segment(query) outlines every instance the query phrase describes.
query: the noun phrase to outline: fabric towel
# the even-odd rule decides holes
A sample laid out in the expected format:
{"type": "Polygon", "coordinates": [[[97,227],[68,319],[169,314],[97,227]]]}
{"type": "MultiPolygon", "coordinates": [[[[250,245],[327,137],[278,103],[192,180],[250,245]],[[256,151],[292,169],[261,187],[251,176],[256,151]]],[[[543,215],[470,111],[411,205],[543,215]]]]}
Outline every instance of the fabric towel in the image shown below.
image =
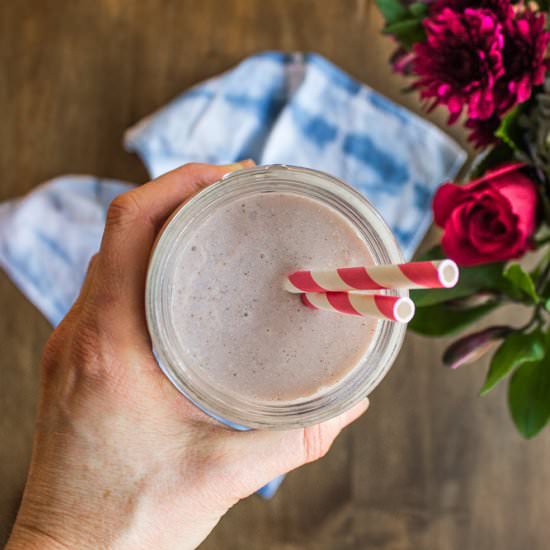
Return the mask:
{"type": "MultiPolygon", "coordinates": [[[[124,142],[127,149],[140,155],[152,178],[187,162],[229,163],[251,157],[258,164],[284,163],[318,169],[343,179],[365,194],[380,212],[394,232],[406,258],[410,258],[431,223],[431,197],[440,183],[455,176],[466,159],[465,151],[439,129],[360,83],[317,54],[267,52],[250,57],[231,70],[194,87],[127,131],[124,142]]],[[[81,175],[67,175],[44,183],[27,196],[0,205],[0,265],[53,325],[59,323],[77,296],[89,259],[98,249],[108,205],[115,196],[132,187],[129,183],[81,175]]],[[[264,488],[264,496],[271,496],[278,482],[264,488]]]]}

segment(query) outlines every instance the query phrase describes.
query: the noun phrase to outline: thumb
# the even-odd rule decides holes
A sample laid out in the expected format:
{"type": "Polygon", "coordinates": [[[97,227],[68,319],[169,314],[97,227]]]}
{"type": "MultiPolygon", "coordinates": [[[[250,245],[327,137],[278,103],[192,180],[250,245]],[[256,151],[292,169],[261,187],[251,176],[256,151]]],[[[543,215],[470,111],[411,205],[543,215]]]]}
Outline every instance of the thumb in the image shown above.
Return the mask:
{"type": "Polygon", "coordinates": [[[265,431],[233,432],[224,445],[224,478],[237,483],[236,494],[227,496],[240,499],[249,495],[276,477],[310,462],[316,461],[327,453],[339,433],[367,410],[370,401],[366,398],[352,408],[341,415],[317,425],[300,429],[285,431],[265,431]]]}

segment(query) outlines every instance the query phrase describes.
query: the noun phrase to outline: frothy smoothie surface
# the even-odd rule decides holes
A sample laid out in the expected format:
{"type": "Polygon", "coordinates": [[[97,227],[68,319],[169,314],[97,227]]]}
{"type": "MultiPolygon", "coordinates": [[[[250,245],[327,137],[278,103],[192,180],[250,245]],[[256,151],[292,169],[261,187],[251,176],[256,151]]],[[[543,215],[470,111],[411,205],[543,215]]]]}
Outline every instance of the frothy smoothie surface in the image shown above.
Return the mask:
{"type": "Polygon", "coordinates": [[[372,258],[366,246],[352,225],[337,211],[316,200],[285,192],[259,194],[230,202],[214,210],[198,227],[178,252],[177,264],[172,276],[171,319],[187,362],[211,383],[244,396],[264,400],[290,400],[313,395],[321,388],[336,383],[358,364],[367,351],[376,327],[377,320],[312,310],[302,305],[299,297],[282,290],[284,276],[295,270],[372,264],[372,258]]]}

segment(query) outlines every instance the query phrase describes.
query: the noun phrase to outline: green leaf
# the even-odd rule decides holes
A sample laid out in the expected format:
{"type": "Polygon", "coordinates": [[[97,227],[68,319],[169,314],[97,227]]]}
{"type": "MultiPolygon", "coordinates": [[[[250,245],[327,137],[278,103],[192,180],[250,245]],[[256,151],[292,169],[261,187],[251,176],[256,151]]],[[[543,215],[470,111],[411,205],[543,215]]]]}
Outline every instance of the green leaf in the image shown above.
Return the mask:
{"type": "Polygon", "coordinates": [[[514,374],[511,379],[508,390],[508,402],[512,418],[519,432],[526,438],[530,438],[536,435],[548,422],[550,418],[550,361],[542,360],[538,362],[523,364],[514,374]]]}
{"type": "Polygon", "coordinates": [[[539,329],[527,334],[523,333],[514,333],[507,338],[500,346],[494,355],[492,359],[486,380],[481,390],[481,395],[484,395],[497,385],[497,383],[518,367],[526,363],[540,361],[545,357],[545,340],[543,334],[539,329]]]}
{"type": "Polygon", "coordinates": [[[532,278],[530,274],[524,271],[520,264],[515,263],[511,265],[504,271],[503,276],[510,284],[502,288],[503,290],[513,298],[526,300],[534,304],[538,303],[540,299],[538,295],[532,278]]]}
{"type": "Polygon", "coordinates": [[[408,326],[413,331],[426,336],[438,336],[449,335],[458,332],[496,308],[500,304],[492,302],[474,308],[463,310],[456,310],[443,303],[417,308],[414,317],[408,326]]]}
{"type": "Polygon", "coordinates": [[[519,107],[517,107],[504,116],[495,134],[498,137],[514,151],[520,149],[521,145],[520,143],[521,139],[521,131],[518,124],[518,118],[523,109],[519,107]]]}
{"type": "Polygon", "coordinates": [[[443,259],[446,257],[440,245],[436,245],[419,255],[414,261],[430,261],[434,260],[443,259]]]}
{"type": "Polygon", "coordinates": [[[391,34],[397,38],[405,47],[410,48],[414,43],[422,41],[426,38],[425,32],[420,19],[414,18],[409,18],[389,24],[384,27],[383,32],[387,34],[391,34]]]}
{"type": "Polygon", "coordinates": [[[504,280],[502,274],[504,263],[490,263],[467,268],[461,268],[459,281],[455,287],[448,289],[424,289],[412,290],[409,294],[417,307],[423,307],[447,301],[466,297],[482,290],[500,290],[504,285],[504,280]]]}
{"type": "Polygon", "coordinates": [[[546,310],[550,312],[550,298],[546,300],[545,305],[546,306],[544,306],[546,310]]]}
{"type": "Polygon", "coordinates": [[[406,7],[398,0],[375,0],[378,7],[384,17],[386,24],[391,24],[396,22],[407,17],[408,15],[408,11],[406,7]]]}
{"type": "Polygon", "coordinates": [[[508,161],[515,160],[514,155],[514,150],[505,143],[501,142],[497,144],[485,154],[480,155],[475,162],[470,175],[471,180],[479,177],[489,170],[508,161]]]}
{"type": "Polygon", "coordinates": [[[428,10],[428,6],[426,3],[422,2],[415,2],[409,6],[409,12],[413,15],[418,18],[422,18],[426,15],[428,10]]]}

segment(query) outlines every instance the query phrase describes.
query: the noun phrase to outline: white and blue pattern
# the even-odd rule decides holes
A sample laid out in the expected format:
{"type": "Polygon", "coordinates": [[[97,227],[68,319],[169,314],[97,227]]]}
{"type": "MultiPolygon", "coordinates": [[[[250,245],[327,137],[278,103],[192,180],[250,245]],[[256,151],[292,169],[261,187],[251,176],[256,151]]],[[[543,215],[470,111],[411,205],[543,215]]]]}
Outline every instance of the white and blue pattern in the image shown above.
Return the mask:
{"type": "MultiPolygon", "coordinates": [[[[222,164],[252,157],[258,164],[284,163],[313,168],[327,172],[348,182],[365,194],[381,213],[395,233],[406,258],[410,258],[431,222],[430,202],[435,189],[442,181],[454,178],[466,158],[465,151],[437,128],[356,81],[319,55],[267,52],[247,59],[230,71],[196,86],[129,130],[124,138],[127,149],[139,153],[153,178],[184,163],[195,161],[222,164]]],[[[116,195],[130,188],[131,184],[87,176],[64,176],[43,184],[23,199],[0,204],[0,264],[54,326],[59,323],[77,296],[89,259],[98,248],[103,228],[107,206],[116,195]]],[[[263,493],[274,491],[274,485],[263,493]]]]}

